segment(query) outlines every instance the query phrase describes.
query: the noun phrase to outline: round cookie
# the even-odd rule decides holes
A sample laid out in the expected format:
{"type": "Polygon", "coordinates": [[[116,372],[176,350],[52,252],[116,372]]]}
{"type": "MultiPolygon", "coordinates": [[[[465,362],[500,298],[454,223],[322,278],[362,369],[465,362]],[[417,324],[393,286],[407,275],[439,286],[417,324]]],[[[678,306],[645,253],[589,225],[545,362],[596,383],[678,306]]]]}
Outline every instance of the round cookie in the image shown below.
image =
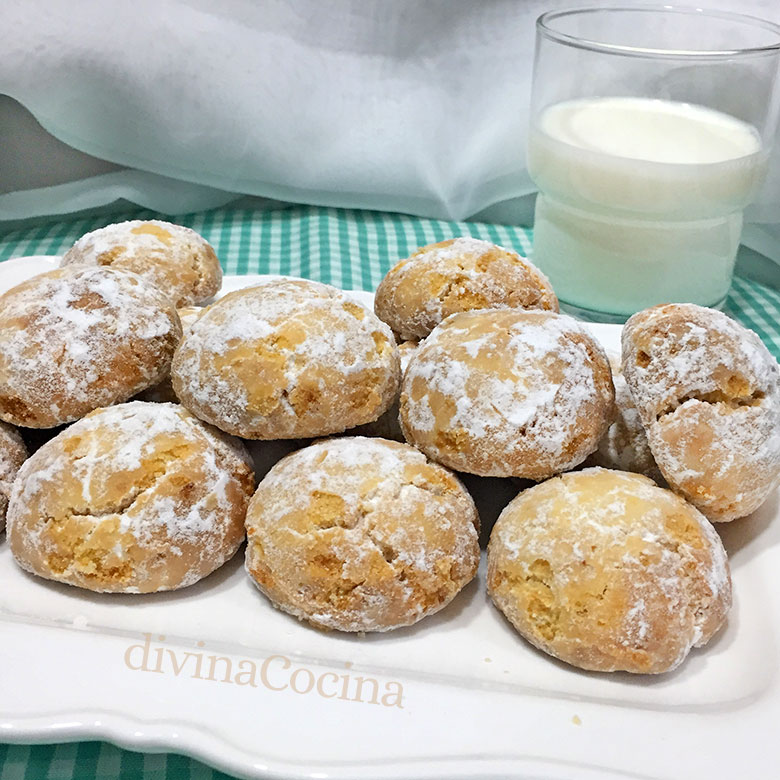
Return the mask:
{"type": "Polygon", "coordinates": [[[402,341],[426,338],[433,328],[451,314],[463,311],[504,306],[515,308],[558,311],[558,301],[548,280],[533,264],[515,252],[479,239],[462,237],[424,246],[391,268],[377,288],[375,299],[375,310],[378,316],[391,327],[402,341]]]}
{"type": "Polygon", "coordinates": [[[254,486],[254,475],[246,449],[240,443],[205,424],[179,405],[132,402],[92,412],[41,447],[20,469],[9,503],[7,533],[12,553],[20,567],[39,576],[98,592],[149,593],[189,586],[215,570],[235,554],[244,537],[243,521],[254,486]]]}
{"type": "MultiPolygon", "coordinates": [[[[163,402],[178,403],[179,401],[173,389],[169,371],[168,374],[157,384],[139,393],[136,400],[154,402],[158,403],[163,402]]],[[[192,324],[197,318],[203,310],[201,307],[183,307],[176,310],[182,326],[182,339],[189,331],[192,324]]]]}
{"type": "Polygon", "coordinates": [[[671,304],[650,308],[631,317],[624,328],[622,340],[624,372],[657,464],[669,485],[714,522],[725,522],[747,515],[759,507],[780,482],[780,368],[757,335],[720,312],[690,304],[671,304]]]}
{"type": "Polygon", "coordinates": [[[174,349],[181,337],[181,327],[176,311],[167,297],[136,274],[111,268],[68,266],[33,277],[0,296],[0,418],[13,424],[35,428],[48,428],[77,419],[96,408],[124,401],[144,389],[157,383],[168,372],[174,349]]]}
{"type": "Polygon", "coordinates": [[[382,631],[409,625],[445,607],[475,575],[479,564],[478,517],[471,497],[455,477],[410,446],[381,439],[346,437],[321,441],[288,456],[275,465],[260,484],[250,504],[246,520],[248,536],[246,568],[253,581],[278,608],[322,628],[353,632],[382,631]]]}
{"type": "Polygon", "coordinates": [[[586,461],[586,465],[595,466],[643,474],[660,484],[664,484],[664,480],[652,454],[643,425],[622,371],[619,356],[608,353],[615,391],[615,415],[608,429],[600,441],[597,449],[586,461]]]}
{"type": "Polygon", "coordinates": [[[492,532],[488,548],[488,591],[494,603],[524,638],[543,651],[573,665],[587,670],[661,674],[680,665],[692,647],[703,647],[724,622],[732,601],[728,559],[719,537],[704,516],[678,496],[640,475],[595,468],[561,475],[523,492],[503,510],[492,532]]]}
{"type": "Polygon", "coordinates": [[[203,303],[219,291],[223,279],[220,264],[211,245],[195,231],[179,225],[161,221],[145,221],[133,220],[109,225],[84,235],[66,252],[61,261],[62,266],[75,265],[108,266],[137,273],[155,285],[172,298],[176,307],[203,303]]]}
{"type": "Polygon", "coordinates": [[[14,480],[19,469],[29,455],[21,437],[14,427],[0,421],[0,533],[4,528],[8,501],[14,480]]]}
{"type": "Polygon", "coordinates": [[[404,374],[400,405],[400,421],[405,438],[435,460],[454,469],[483,476],[514,476],[538,481],[576,466],[595,450],[612,417],[614,394],[609,365],[603,350],[581,325],[570,317],[550,312],[503,309],[466,312],[450,316],[421,344],[404,374]]]}
{"type": "Polygon", "coordinates": [[[388,409],[397,394],[400,377],[399,357],[389,328],[365,308],[334,287],[308,280],[272,280],[230,293],[204,310],[176,351],[171,372],[174,391],[181,402],[201,418],[230,433],[251,439],[307,438],[335,433],[376,419],[388,409]]]}

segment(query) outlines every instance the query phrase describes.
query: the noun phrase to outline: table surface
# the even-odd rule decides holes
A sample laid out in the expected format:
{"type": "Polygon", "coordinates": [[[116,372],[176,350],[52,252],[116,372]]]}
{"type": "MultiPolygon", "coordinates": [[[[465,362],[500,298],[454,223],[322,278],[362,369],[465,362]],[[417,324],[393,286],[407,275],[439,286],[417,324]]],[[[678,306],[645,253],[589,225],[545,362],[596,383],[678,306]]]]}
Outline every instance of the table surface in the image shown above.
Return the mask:
{"type": "MultiPolygon", "coordinates": [[[[133,219],[166,219],[195,229],[213,245],[227,274],[273,273],[312,278],[347,289],[374,290],[390,266],[422,245],[458,236],[472,236],[494,242],[528,255],[531,247],[531,231],[519,227],[471,222],[447,222],[379,212],[296,206],[266,211],[225,208],[173,217],[169,217],[138,209],[108,216],[60,220],[0,233],[0,261],[21,256],[64,253],[82,234],[112,222],[133,219]]],[[[54,745],[0,745],[0,780],[229,780],[228,776],[189,758],[173,754],[143,754],[127,751],[101,741],[54,745]]],[[[780,292],[745,278],[736,277],[724,311],[759,334],[776,358],[780,359],[780,292]]]]}

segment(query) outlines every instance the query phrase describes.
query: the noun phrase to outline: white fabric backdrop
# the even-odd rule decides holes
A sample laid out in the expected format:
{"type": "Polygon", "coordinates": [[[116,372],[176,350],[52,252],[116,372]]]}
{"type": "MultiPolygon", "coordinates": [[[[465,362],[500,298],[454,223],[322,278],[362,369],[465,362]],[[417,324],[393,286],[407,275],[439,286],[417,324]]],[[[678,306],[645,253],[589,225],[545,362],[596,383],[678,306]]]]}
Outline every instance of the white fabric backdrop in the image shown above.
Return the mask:
{"type": "MultiPolygon", "coordinates": [[[[534,192],[525,168],[524,154],[536,16],[547,8],[594,4],[592,0],[113,0],[1,0],[0,5],[0,92],[17,100],[57,139],[87,155],[52,154],[52,143],[36,137],[35,123],[19,121],[19,108],[12,100],[0,101],[0,135],[5,124],[6,139],[0,146],[0,213],[0,220],[69,211],[123,198],[171,213],[225,203],[237,192],[286,201],[392,210],[459,220],[493,205],[534,192]],[[8,127],[17,128],[11,144],[8,127]]],[[[780,22],[779,0],[708,0],[707,6],[751,13],[780,22]]],[[[752,218],[772,225],[780,220],[780,170],[780,165],[752,218]]],[[[528,210],[516,205],[501,210],[502,215],[527,220],[528,210]]]]}

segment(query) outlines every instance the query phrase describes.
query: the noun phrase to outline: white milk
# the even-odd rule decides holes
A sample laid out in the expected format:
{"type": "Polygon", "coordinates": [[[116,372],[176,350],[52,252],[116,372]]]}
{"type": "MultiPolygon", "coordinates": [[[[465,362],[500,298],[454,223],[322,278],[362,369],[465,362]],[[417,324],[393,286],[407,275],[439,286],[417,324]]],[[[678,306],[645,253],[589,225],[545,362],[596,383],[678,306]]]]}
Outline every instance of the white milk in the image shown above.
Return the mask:
{"type": "Polygon", "coordinates": [[[541,113],[529,136],[529,170],[540,191],[535,216],[534,260],[548,274],[561,301],[582,309],[625,315],[656,303],[686,300],[710,306],[721,302],[728,290],[742,224],[742,210],[753,198],[764,174],[766,158],[756,129],[736,118],[701,106],[648,98],[616,97],[575,100],[554,105],[541,113]]]}

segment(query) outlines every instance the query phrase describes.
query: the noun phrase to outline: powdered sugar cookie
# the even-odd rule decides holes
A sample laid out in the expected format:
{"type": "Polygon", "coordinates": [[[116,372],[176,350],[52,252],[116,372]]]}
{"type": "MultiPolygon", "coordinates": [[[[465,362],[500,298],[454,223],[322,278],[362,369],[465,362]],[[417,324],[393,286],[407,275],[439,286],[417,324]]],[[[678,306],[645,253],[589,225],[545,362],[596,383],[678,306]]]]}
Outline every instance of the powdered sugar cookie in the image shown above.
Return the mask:
{"type": "Polygon", "coordinates": [[[401,427],[407,440],[435,460],[454,469],[483,476],[511,476],[540,480],[578,465],[594,451],[612,416],[614,394],[609,365],[603,350],[582,326],[570,317],[549,312],[495,309],[452,314],[425,339],[411,360],[404,377],[400,406],[401,427]]]}
{"type": "Polygon", "coordinates": [[[380,439],[345,437],[319,442],[281,459],[261,482],[247,512],[247,572],[276,606],[317,626],[345,631],[383,631],[411,624],[443,608],[475,576],[479,560],[478,519],[472,499],[456,478],[410,446],[380,439]]]}
{"type": "Polygon", "coordinates": [[[240,443],[205,424],[179,405],[133,402],[94,411],[42,446],[20,469],[9,503],[7,533],[12,553],[21,567],[37,575],[94,591],[133,593],[146,593],[181,588],[198,581],[232,557],[243,540],[245,510],[254,487],[254,476],[247,452],[240,443]]]}
{"type": "Polygon", "coordinates": [[[480,239],[461,237],[425,246],[391,268],[377,288],[375,300],[375,312],[404,340],[422,339],[426,337],[436,325],[455,312],[494,307],[504,305],[514,308],[558,311],[558,301],[547,278],[530,262],[515,252],[480,239]]]}
{"type": "Polygon", "coordinates": [[[595,468],[561,475],[523,492],[505,508],[493,529],[488,548],[488,590],[493,601],[525,639],[543,651],[585,670],[660,673],[676,668],[692,648],[704,646],[724,622],[732,601],[728,560],[720,538],[703,515],[677,495],[638,475],[595,468]]]}
{"type": "Polygon", "coordinates": [[[89,265],[108,266],[137,273],[171,297],[176,307],[203,303],[219,291],[222,279],[221,267],[211,245],[196,232],[183,226],[157,220],[143,221],[135,220],[110,225],[83,235],[63,256],[62,265],[89,265]]]}
{"type": "Polygon", "coordinates": [[[168,298],[135,274],[110,268],[69,266],[33,277],[0,296],[0,418],[16,425],[38,428],[48,428],[77,419],[94,409],[123,401],[159,381],[168,372],[173,351],[181,336],[181,326],[175,310],[168,298]]]}
{"type": "Polygon", "coordinates": [[[757,335],[718,311],[689,304],[671,304],[648,309],[631,317],[622,332],[624,373],[648,437],[649,444],[659,468],[671,487],[700,509],[712,521],[725,522],[748,514],[760,506],[780,481],[780,368],[757,335]]]}
{"type": "Polygon", "coordinates": [[[176,351],[172,369],[173,389],[181,402],[201,418],[230,433],[251,439],[279,439],[312,437],[335,433],[376,419],[388,409],[397,394],[400,374],[398,353],[389,328],[366,309],[336,288],[315,282],[299,280],[273,280],[228,294],[202,312],[176,351]]]}

